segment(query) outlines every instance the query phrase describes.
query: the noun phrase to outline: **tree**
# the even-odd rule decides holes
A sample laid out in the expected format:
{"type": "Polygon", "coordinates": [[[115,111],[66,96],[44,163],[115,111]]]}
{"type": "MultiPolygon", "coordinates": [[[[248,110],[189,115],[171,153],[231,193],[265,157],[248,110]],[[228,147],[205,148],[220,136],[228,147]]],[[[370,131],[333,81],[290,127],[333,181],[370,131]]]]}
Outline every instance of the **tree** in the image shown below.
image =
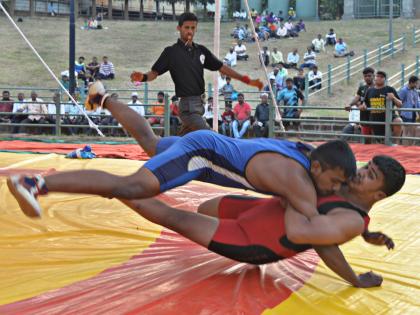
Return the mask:
{"type": "Polygon", "coordinates": [[[215,2],[215,0],[198,0],[199,3],[203,5],[203,9],[204,19],[207,19],[208,15],[207,10],[207,4],[214,4],[215,2]]]}
{"type": "Polygon", "coordinates": [[[139,14],[140,16],[140,20],[144,20],[144,0],[140,0],[140,10],[139,14]]]}
{"type": "Polygon", "coordinates": [[[171,4],[172,8],[172,18],[175,22],[176,18],[176,14],[175,5],[177,2],[180,2],[180,0],[166,0],[167,3],[171,4]]]}

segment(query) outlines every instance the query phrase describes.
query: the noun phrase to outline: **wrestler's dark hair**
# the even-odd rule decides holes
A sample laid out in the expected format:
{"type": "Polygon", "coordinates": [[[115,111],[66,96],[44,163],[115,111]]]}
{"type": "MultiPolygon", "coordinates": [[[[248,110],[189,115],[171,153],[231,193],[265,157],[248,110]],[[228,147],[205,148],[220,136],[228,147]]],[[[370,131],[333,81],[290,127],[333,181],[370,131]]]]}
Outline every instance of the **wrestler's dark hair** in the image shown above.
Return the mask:
{"type": "Polygon", "coordinates": [[[383,173],[384,177],[384,184],[382,190],[387,196],[391,196],[400,190],[404,184],[406,175],[406,172],[404,168],[398,161],[393,158],[389,156],[383,155],[378,155],[373,157],[372,161],[379,169],[383,173]]]}
{"type": "Polygon", "coordinates": [[[355,175],[357,170],[356,161],[355,157],[349,145],[345,141],[339,140],[332,140],[334,141],[329,141],[321,145],[314,149],[311,153],[311,161],[318,161],[321,165],[323,170],[330,169],[334,169],[338,168],[343,170],[346,177],[350,178],[355,175]]]}
{"type": "Polygon", "coordinates": [[[184,22],[189,21],[194,21],[198,22],[198,19],[196,15],[190,12],[185,12],[180,15],[178,21],[178,26],[182,26],[184,22]]]}

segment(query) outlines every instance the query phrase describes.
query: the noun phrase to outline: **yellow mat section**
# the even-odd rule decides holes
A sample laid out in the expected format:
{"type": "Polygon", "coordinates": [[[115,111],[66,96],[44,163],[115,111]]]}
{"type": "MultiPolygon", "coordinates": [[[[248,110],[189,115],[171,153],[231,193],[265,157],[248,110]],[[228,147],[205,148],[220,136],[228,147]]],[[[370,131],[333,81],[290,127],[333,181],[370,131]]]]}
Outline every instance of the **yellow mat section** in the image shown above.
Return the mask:
{"type": "Polygon", "coordinates": [[[407,176],[406,184],[399,193],[377,204],[370,213],[371,218],[370,231],[381,231],[392,237],[395,243],[395,248],[392,252],[383,247],[378,247],[367,244],[360,237],[340,247],[350,263],[356,271],[363,272],[371,270],[382,275],[384,280],[381,288],[359,289],[343,286],[343,282],[322,263],[317,267],[316,271],[307,284],[281,304],[271,310],[264,311],[264,315],[285,314],[323,314],[327,315],[338,314],[358,314],[362,315],[399,314],[404,315],[420,313],[420,176],[407,176]]]}
{"type": "MultiPolygon", "coordinates": [[[[53,194],[40,200],[45,213],[41,220],[33,220],[26,217],[21,213],[16,202],[9,194],[4,177],[0,177],[0,284],[0,305],[24,299],[80,280],[89,278],[110,267],[121,264],[148,247],[160,235],[161,227],[146,221],[133,212],[121,205],[118,201],[84,195],[53,194]],[[86,242],[87,237],[90,241],[86,242]]],[[[53,167],[58,170],[82,169],[86,168],[103,170],[122,175],[131,173],[137,170],[142,162],[123,160],[105,159],[83,160],[71,160],[55,154],[44,155],[0,153],[0,170],[15,168],[48,170],[53,167]]]]}

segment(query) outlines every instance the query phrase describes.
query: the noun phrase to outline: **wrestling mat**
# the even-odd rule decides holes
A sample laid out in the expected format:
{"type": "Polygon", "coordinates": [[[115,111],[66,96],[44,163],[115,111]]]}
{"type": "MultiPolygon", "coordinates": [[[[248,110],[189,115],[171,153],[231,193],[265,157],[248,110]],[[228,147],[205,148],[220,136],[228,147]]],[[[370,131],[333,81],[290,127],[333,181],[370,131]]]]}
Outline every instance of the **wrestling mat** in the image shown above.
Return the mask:
{"type": "MultiPolygon", "coordinates": [[[[116,159],[70,160],[56,154],[32,154],[0,153],[0,314],[49,314],[154,314],[203,314],[364,314],[420,314],[420,228],[420,176],[409,175],[401,192],[377,205],[371,213],[371,230],[380,230],[391,236],[396,244],[395,250],[388,252],[385,247],[378,247],[366,244],[359,237],[341,248],[357,273],[373,270],[384,277],[382,288],[364,289],[353,289],[327,268],[312,250],[278,263],[255,267],[235,262],[212,253],[174,233],[147,221],[117,201],[85,195],[53,194],[40,200],[46,214],[42,220],[32,220],[24,216],[9,193],[5,181],[5,176],[21,172],[41,172],[54,168],[58,171],[89,168],[99,169],[122,175],[134,172],[144,162],[116,159]]],[[[166,193],[172,205],[193,210],[204,200],[234,191],[196,182],[166,193]]]]}

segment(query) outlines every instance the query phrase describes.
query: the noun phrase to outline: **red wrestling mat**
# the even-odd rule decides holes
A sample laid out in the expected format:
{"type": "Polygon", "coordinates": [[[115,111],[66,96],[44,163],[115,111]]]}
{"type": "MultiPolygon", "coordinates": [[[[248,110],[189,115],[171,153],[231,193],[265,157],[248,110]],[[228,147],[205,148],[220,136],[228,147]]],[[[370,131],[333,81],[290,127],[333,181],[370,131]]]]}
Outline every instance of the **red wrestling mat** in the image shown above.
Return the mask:
{"type": "MultiPolygon", "coordinates": [[[[420,174],[420,147],[416,146],[398,146],[392,147],[378,144],[374,145],[356,144],[350,144],[359,162],[366,162],[371,159],[374,155],[383,154],[389,155],[395,158],[403,164],[406,169],[408,174],[420,174]]],[[[16,141],[0,141],[0,150],[7,151],[17,151],[39,153],[49,153],[66,154],[76,149],[84,146],[86,144],[72,144],[54,143],[32,142],[18,140],[16,141]]],[[[91,144],[92,149],[96,153],[98,157],[107,158],[117,158],[137,160],[149,160],[148,156],[137,144],[91,144]]]]}

